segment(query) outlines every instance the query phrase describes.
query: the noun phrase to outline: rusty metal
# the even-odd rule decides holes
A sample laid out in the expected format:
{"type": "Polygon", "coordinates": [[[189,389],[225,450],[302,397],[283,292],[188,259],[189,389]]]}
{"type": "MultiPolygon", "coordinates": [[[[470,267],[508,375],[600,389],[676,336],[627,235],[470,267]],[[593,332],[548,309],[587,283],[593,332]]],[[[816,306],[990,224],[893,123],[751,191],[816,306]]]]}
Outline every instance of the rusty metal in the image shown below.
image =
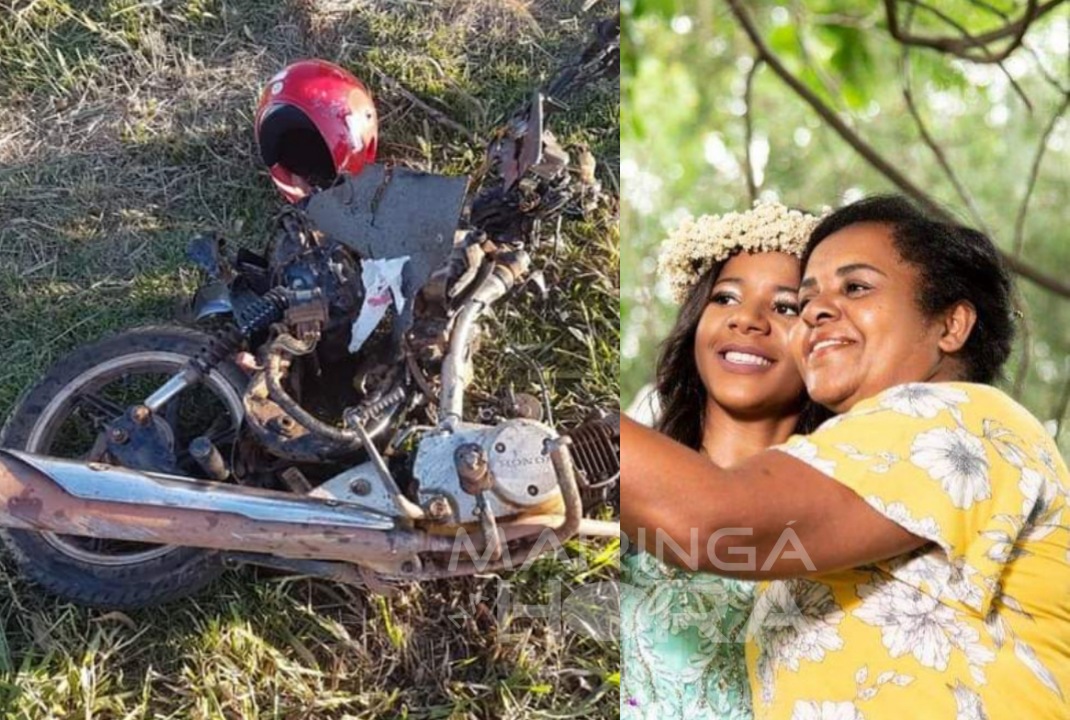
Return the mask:
{"type": "Polygon", "coordinates": [[[230,472],[219,450],[208,437],[201,436],[194,439],[189,446],[190,455],[207,475],[210,479],[222,482],[230,476],[230,472]]]}
{"type": "MultiPolygon", "coordinates": [[[[536,515],[527,515],[501,523],[499,529],[502,540],[508,542],[535,538],[545,531],[559,529],[565,522],[565,516],[558,514],[540,514],[536,515]]],[[[593,537],[614,538],[620,535],[620,521],[606,521],[582,518],[575,534],[580,537],[593,537]]],[[[486,547],[487,539],[480,531],[472,536],[478,547],[486,547]]]]}
{"type": "Polygon", "coordinates": [[[131,409],[131,419],[136,423],[142,427],[148,427],[153,419],[153,413],[151,409],[144,405],[137,405],[131,409]]]}
{"type": "Polygon", "coordinates": [[[302,471],[296,467],[288,467],[279,474],[279,476],[290,490],[296,493],[302,494],[306,494],[312,491],[312,485],[302,471]]]}
{"type": "MultiPolygon", "coordinates": [[[[400,529],[392,523],[373,528],[375,522],[354,507],[290,494],[186,479],[160,477],[108,466],[85,466],[75,463],[0,450],[0,526],[93,537],[271,555],[280,558],[354,563],[388,576],[421,579],[456,576],[518,567],[545,549],[545,543],[536,542],[517,549],[509,557],[490,560],[490,564],[462,563],[451,570],[441,568],[421,569],[420,555],[446,556],[454,550],[454,537],[400,529]],[[72,468],[94,475],[91,482],[78,484],[67,478],[83,495],[74,494],[30,462],[53,469],[72,468]],[[145,493],[158,496],[155,504],[145,501],[145,493]],[[212,505],[233,508],[229,511],[211,510],[212,505]],[[305,518],[301,521],[284,519],[287,515],[305,518]]],[[[617,536],[620,526],[585,520],[566,443],[562,440],[550,452],[560,480],[565,515],[533,516],[483,529],[481,548],[494,558],[507,541],[537,536],[549,530],[560,544],[579,532],[600,536],[617,536]]]]}
{"type": "Polygon", "coordinates": [[[531,420],[537,422],[542,422],[544,419],[544,409],[541,400],[528,393],[516,393],[510,399],[507,410],[511,417],[531,420]]]}
{"type": "MultiPolygon", "coordinates": [[[[376,166],[310,198],[307,208],[284,213],[271,261],[247,252],[231,262],[216,238],[195,242],[195,257],[217,285],[200,299],[215,313],[233,312],[235,326],[227,329],[144,402],[107,427],[101,438],[111,442],[101,456],[126,467],[91,465],[0,451],[0,525],[50,533],[221,550],[234,562],[253,563],[357,584],[385,578],[422,579],[514,568],[541,553],[546,532],[560,544],[580,531],[608,537],[619,533],[619,526],[583,519],[582,485],[600,487],[591,478],[611,470],[601,431],[577,434],[576,471],[568,438],[557,439],[553,427],[513,420],[488,428],[464,424],[464,392],[472,376],[473,345],[480,316],[525,276],[531,259],[519,248],[537,239],[538,223],[577,198],[567,153],[544,125],[555,105],[538,92],[498,138],[498,172],[505,185],[482,192],[468,214],[480,242],[457,245],[455,236],[468,181],[376,166]],[[240,439],[281,457],[320,464],[363,450],[371,459],[314,489],[296,467],[280,475],[295,495],[179,477],[171,428],[157,416],[166,403],[241,350],[261,351],[269,328],[276,339],[259,358],[267,369],[254,375],[244,402],[249,433],[240,439]],[[287,374],[294,356],[307,355],[300,368],[338,369],[338,329],[350,326],[361,299],[360,262],[404,257],[402,313],[381,328],[376,347],[360,356],[355,386],[365,404],[347,409],[315,403],[299,384],[306,373],[287,374]],[[416,408],[403,363],[432,404],[437,392],[441,413],[429,405],[426,422],[437,423],[420,442],[410,476],[394,477],[373,439],[394,422],[397,407],[416,408]],[[474,529],[488,563],[435,567],[467,529],[474,529]],[[463,265],[436,276],[456,248],[463,265]],[[346,422],[340,429],[320,419],[342,414],[346,422]],[[441,383],[433,378],[441,362],[441,383]]],[[[619,64],[619,15],[615,27],[600,26],[600,41],[558,79],[550,95],[558,96],[619,64]]],[[[188,449],[210,477],[223,481],[231,472],[216,446],[200,437],[188,449]]],[[[234,452],[234,473],[250,476],[262,454],[234,452]]],[[[538,418],[538,400],[522,395],[510,411],[522,417],[538,418]]],[[[580,171],[583,185],[596,185],[595,164],[588,152],[580,171]]]]}
{"type": "Polygon", "coordinates": [[[312,335],[316,335],[327,325],[329,317],[329,304],[320,287],[309,290],[302,290],[293,292],[293,298],[284,315],[285,322],[296,336],[301,337],[312,335]]]}
{"type": "Polygon", "coordinates": [[[485,492],[478,495],[477,502],[477,507],[479,511],[480,527],[485,545],[484,554],[490,562],[498,562],[502,556],[504,542],[498,526],[497,519],[490,507],[485,492]]]}
{"type": "Polygon", "coordinates": [[[418,562],[418,553],[451,551],[450,540],[400,528],[384,518],[365,517],[357,510],[285,493],[184,479],[177,481],[99,465],[90,497],[77,497],[28,461],[38,460],[56,467],[79,465],[0,450],[0,525],[12,528],[109,539],[268,554],[288,558],[348,561],[391,574],[401,573],[404,562],[418,562]],[[159,504],[145,503],[139,495],[169,493],[185,499],[159,504]],[[283,516],[281,508],[290,508],[292,517],[304,517],[304,521],[271,519],[283,516]],[[230,513],[207,509],[213,504],[234,508],[230,513]],[[127,501],[99,498],[104,495],[139,499],[127,501]]]}
{"type": "MultiPolygon", "coordinates": [[[[584,523],[582,500],[577,483],[569,447],[571,441],[567,438],[560,438],[550,449],[550,457],[558,477],[565,514],[563,518],[554,518],[552,523],[534,523],[530,518],[502,525],[501,530],[507,539],[510,535],[516,535],[518,529],[523,529],[525,535],[536,535],[535,540],[505,554],[506,548],[502,547],[502,557],[496,560],[466,561],[453,563],[453,559],[448,560],[453,566],[427,568],[416,574],[412,579],[427,580],[462,577],[481,573],[516,570],[543,553],[547,549],[542,534],[550,530],[552,540],[559,548],[566,541],[577,534],[584,523]]],[[[485,551],[487,544],[485,537],[483,545],[485,551]]]]}
{"type": "Polygon", "coordinates": [[[427,516],[424,508],[406,498],[401,492],[384,459],[368,433],[363,423],[359,417],[347,417],[347,423],[351,425],[361,440],[362,446],[369,458],[370,463],[376,472],[381,486],[385,489],[392,501],[396,510],[401,516],[411,520],[421,519],[427,516]]]}
{"type": "Polygon", "coordinates": [[[447,520],[453,515],[453,511],[448,499],[443,496],[434,496],[426,504],[426,509],[428,517],[433,520],[440,522],[447,520]]]}
{"type": "Polygon", "coordinates": [[[619,443],[619,413],[615,430],[610,418],[595,418],[567,433],[574,440],[573,453],[580,471],[579,478],[582,490],[600,489],[614,483],[620,472],[619,443]]]}
{"type": "Polygon", "coordinates": [[[299,462],[321,462],[337,453],[337,445],[324,439],[298,424],[285,433],[279,432],[284,418],[292,419],[284,408],[270,398],[266,378],[266,372],[258,372],[252,379],[243,399],[245,415],[245,426],[265,450],[275,456],[299,462]]]}
{"type": "Polygon", "coordinates": [[[472,375],[472,360],[471,347],[476,331],[478,319],[488,308],[512,289],[520,278],[530,269],[531,257],[523,250],[512,253],[504,253],[499,256],[493,270],[466,301],[455,320],[449,352],[444,361],[441,374],[442,384],[440,403],[441,424],[447,428],[463,421],[464,393],[472,375]]]}
{"type": "Polygon", "coordinates": [[[488,460],[481,446],[477,444],[471,443],[459,446],[455,452],[455,462],[458,476],[462,489],[470,495],[478,495],[492,488],[494,483],[490,473],[488,460]]]}
{"type": "Polygon", "coordinates": [[[316,577],[339,583],[361,587],[367,587],[366,576],[359,567],[349,563],[299,559],[291,559],[246,552],[224,553],[223,561],[233,567],[248,565],[268,568],[306,576],[316,577]]]}

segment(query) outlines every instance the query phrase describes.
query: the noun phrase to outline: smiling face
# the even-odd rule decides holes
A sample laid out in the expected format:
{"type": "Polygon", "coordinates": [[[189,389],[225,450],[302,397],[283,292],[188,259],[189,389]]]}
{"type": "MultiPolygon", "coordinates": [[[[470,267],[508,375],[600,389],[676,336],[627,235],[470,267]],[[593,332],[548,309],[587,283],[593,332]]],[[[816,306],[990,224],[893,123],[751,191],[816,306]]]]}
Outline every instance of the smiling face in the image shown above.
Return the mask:
{"type": "Polygon", "coordinates": [[[798,259],[786,253],[737,254],[726,262],[712,289],[709,301],[697,327],[694,347],[695,359],[699,374],[713,401],[730,412],[743,417],[763,418],[781,416],[799,408],[804,389],[802,380],[788,350],[788,333],[798,321],[797,289],[800,278],[800,264],[798,259]]]}
{"type": "Polygon", "coordinates": [[[969,328],[957,327],[955,313],[929,318],[922,313],[917,304],[920,276],[917,268],[903,260],[895,246],[891,227],[881,223],[858,223],[833,233],[816,247],[808,260],[800,290],[801,322],[792,330],[791,349],[812,399],[838,413],[847,411],[856,403],[893,386],[909,382],[960,380],[962,367],[953,357],[969,333],[969,328]]]}

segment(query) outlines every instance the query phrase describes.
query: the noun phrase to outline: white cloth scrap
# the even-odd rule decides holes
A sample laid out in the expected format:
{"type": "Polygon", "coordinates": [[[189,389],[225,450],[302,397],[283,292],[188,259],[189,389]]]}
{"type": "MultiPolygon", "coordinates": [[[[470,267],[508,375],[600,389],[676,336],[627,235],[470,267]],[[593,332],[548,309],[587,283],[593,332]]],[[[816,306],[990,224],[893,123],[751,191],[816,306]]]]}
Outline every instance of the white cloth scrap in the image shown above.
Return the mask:
{"type": "Polygon", "coordinates": [[[404,311],[405,299],[402,289],[402,279],[404,268],[410,259],[408,255],[400,258],[365,260],[363,264],[362,278],[365,292],[362,308],[352,326],[351,342],[348,348],[351,353],[356,353],[372,335],[386,314],[392,301],[396,307],[399,315],[404,311]]]}

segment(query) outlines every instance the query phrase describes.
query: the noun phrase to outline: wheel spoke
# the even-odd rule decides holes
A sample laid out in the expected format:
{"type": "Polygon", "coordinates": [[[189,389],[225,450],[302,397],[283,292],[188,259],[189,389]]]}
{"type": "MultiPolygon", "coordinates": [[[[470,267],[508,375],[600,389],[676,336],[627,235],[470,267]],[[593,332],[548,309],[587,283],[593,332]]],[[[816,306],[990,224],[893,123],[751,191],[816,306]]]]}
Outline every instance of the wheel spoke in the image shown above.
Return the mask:
{"type": "MultiPolygon", "coordinates": [[[[107,426],[123,418],[132,406],[142,402],[176,375],[185,364],[167,355],[183,355],[185,338],[178,336],[177,342],[151,350],[147,349],[128,352],[120,348],[114,357],[75,378],[62,377],[66,383],[56,395],[64,400],[47,406],[54,409],[50,414],[38,418],[33,441],[27,449],[37,454],[66,458],[85,463],[98,462],[122,464],[108,453],[107,426]]],[[[182,398],[172,397],[156,414],[156,427],[146,429],[162,433],[174,442],[182,473],[194,478],[201,475],[188,451],[188,441],[198,435],[207,436],[227,457],[240,436],[241,420],[240,387],[229,388],[215,376],[202,383],[183,389],[182,398]]],[[[58,552],[82,562],[103,566],[135,566],[174,551],[172,547],[147,542],[97,539],[47,532],[41,535],[58,552]]]]}
{"type": "Polygon", "coordinates": [[[82,393],[77,398],[77,404],[82,407],[96,424],[101,427],[108,424],[124,414],[125,409],[116,403],[98,395],[90,393],[82,393]]]}
{"type": "Polygon", "coordinates": [[[92,447],[83,459],[86,462],[92,463],[101,461],[107,451],[107,439],[102,431],[97,437],[92,447]]]}

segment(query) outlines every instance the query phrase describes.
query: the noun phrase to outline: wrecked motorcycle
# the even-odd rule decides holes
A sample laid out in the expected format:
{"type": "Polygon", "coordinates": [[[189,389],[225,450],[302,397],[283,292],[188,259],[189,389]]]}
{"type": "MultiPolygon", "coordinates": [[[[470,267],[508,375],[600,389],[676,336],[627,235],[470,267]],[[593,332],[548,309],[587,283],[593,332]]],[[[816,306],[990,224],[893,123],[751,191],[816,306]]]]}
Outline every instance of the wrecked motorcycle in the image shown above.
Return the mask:
{"type": "Polygon", "coordinates": [[[0,436],[0,518],[5,543],[27,577],[64,598],[95,607],[139,607],[173,600],[196,591],[229,566],[249,564],[381,589],[393,581],[418,581],[515,568],[579,534],[618,536],[618,524],[589,518],[592,510],[619,502],[619,415],[599,413],[565,434],[555,428],[548,398],[509,392],[495,412],[465,413],[482,316],[531,277],[532,250],[543,224],[590,200],[597,191],[592,158],[586,153],[578,170],[546,126],[546,117],[577,86],[619,72],[619,18],[600,24],[597,41],[510,118],[488,147],[488,162],[479,188],[469,199],[468,180],[371,165],[281,213],[266,252],[232,251],[211,233],[194,238],[190,252],[205,278],[192,304],[199,326],[137,328],[73,351],[24,394],[0,436]]]}

